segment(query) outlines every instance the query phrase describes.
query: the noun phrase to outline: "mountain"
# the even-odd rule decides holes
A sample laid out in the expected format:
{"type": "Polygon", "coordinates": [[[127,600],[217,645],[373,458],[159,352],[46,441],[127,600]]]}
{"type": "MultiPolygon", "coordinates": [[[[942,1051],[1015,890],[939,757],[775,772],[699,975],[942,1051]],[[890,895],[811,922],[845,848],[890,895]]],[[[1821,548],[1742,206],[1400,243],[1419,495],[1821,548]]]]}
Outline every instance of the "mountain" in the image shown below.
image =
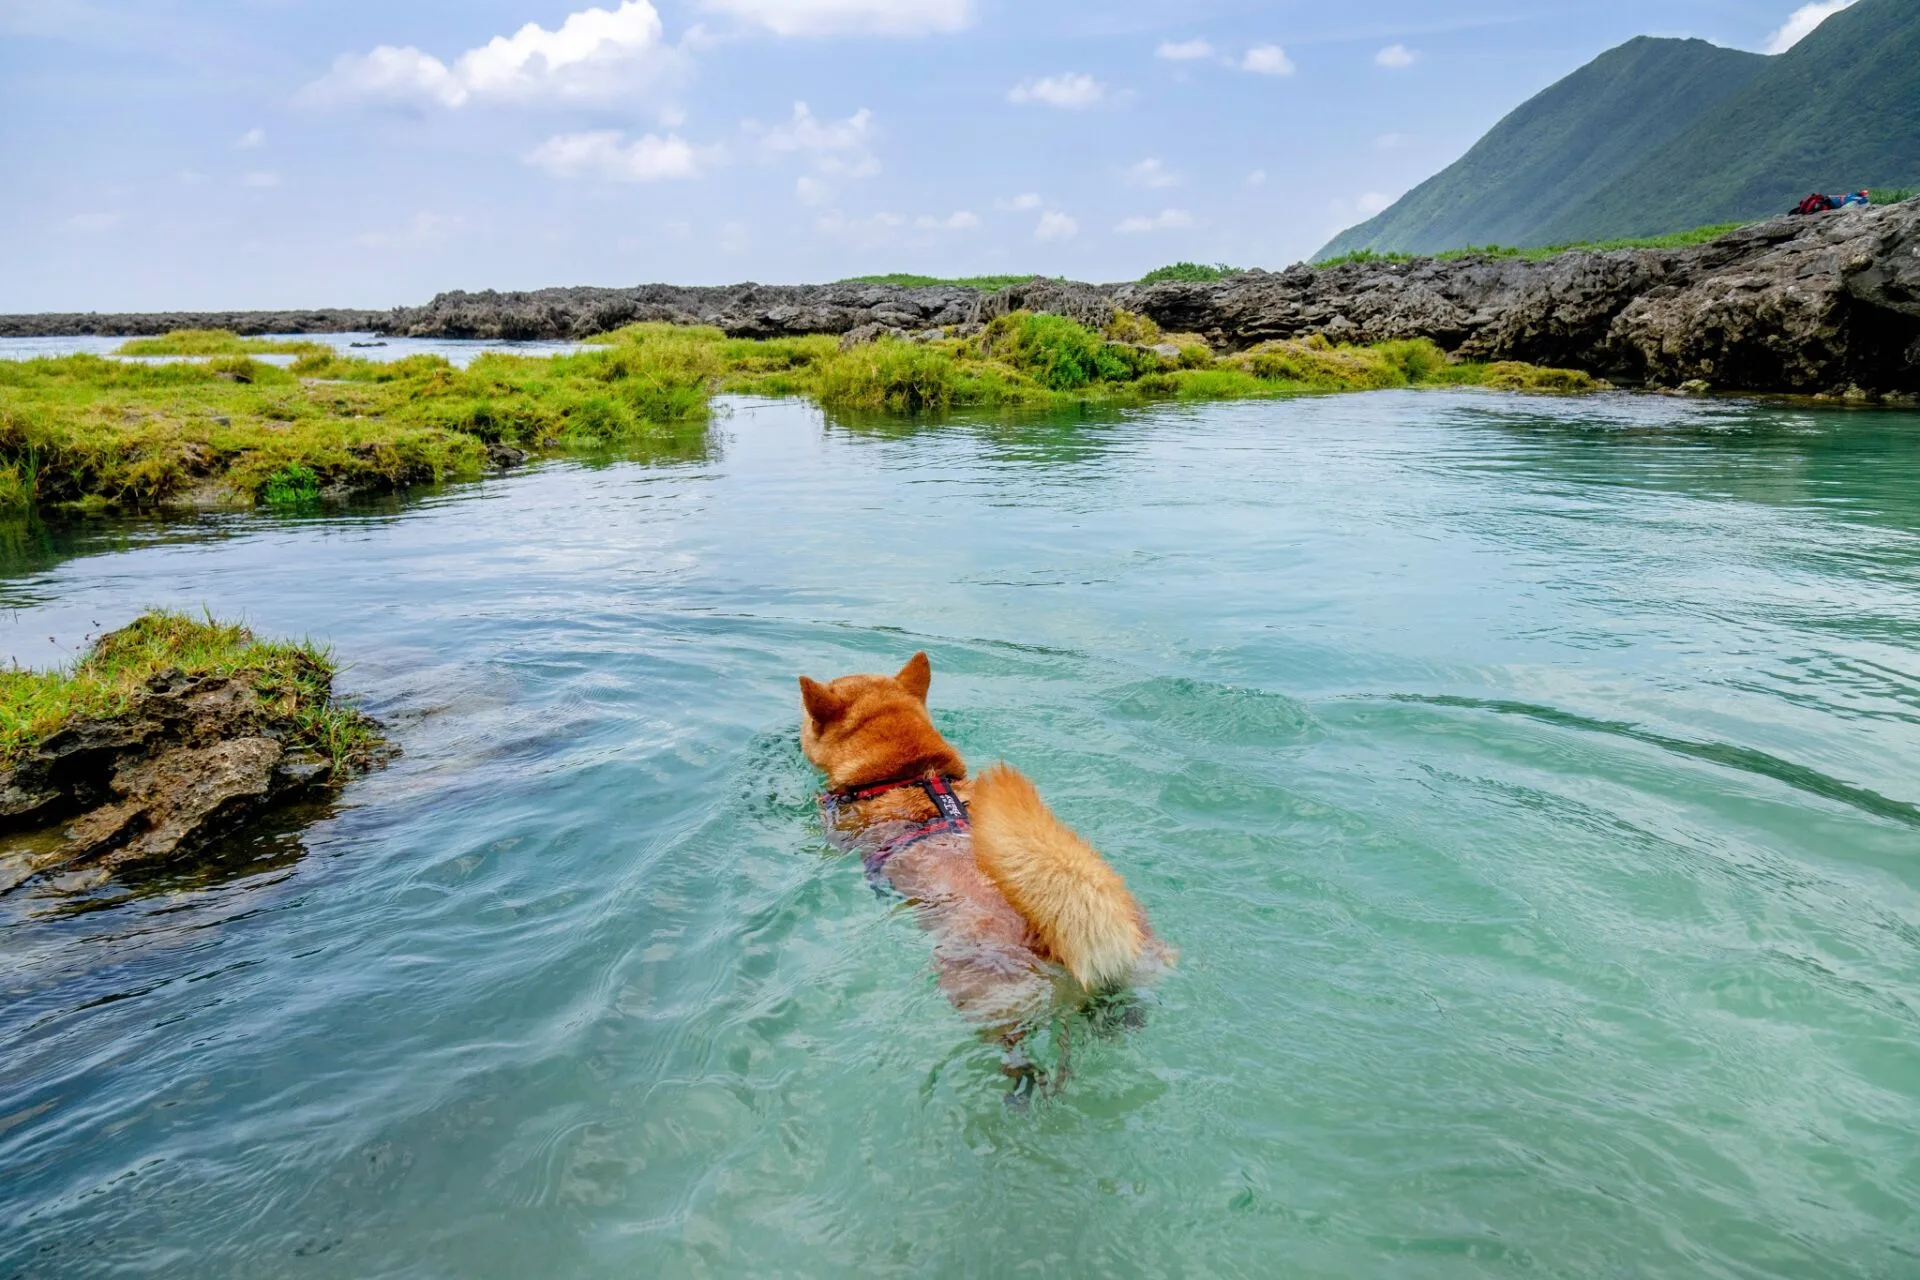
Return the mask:
{"type": "Polygon", "coordinates": [[[1810,191],[1917,185],[1920,165],[1920,0],[1858,0],[1784,54],[1768,57],[1689,40],[1638,38],[1608,52],[1519,107],[1453,165],[1425,182],[1380,215],[1340,235],[1317,255],[1324,258],[1358,249],[1420,253],[1491,243],[1522,246],[1655,235],[1784,212],[1810,191]]]}

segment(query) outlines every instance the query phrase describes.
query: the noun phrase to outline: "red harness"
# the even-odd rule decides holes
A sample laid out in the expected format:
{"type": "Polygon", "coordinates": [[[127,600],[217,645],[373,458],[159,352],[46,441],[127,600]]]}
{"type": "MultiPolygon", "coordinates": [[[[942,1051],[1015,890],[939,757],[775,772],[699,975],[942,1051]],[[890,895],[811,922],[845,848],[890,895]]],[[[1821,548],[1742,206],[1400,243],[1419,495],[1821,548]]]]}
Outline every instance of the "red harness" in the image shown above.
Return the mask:
{"type": "Polygon", "coordinates": [[[923,789],[935,808],[934,817],[862,856],[869,878],[879,879],[890,860],[905,849],[938,835],[971,830],[967,809],[953,789],[951,778],[944,774],[930,773],[922,777],[845,791],[823,793],[821,802],[830,823],[842,806],[864,802],[900,790],[916,787],[923,789]]]}

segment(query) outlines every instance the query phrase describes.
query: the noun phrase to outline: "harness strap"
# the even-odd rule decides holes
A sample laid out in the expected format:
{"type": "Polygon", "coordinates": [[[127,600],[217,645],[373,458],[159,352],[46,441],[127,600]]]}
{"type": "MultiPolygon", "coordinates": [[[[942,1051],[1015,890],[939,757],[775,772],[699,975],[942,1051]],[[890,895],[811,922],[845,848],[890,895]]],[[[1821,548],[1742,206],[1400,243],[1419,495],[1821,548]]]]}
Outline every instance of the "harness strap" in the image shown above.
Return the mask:
{"type": "Polygon", "coordinates": [[[827,793],[822,796],[822,802],[830,814],[843,804],[857,803],[911,787],[920,787],[934,806],[935,817],[862,857],[869,879],[879,880],[889,860],[904,850],[938,835],[970,831],[971,827],[967,807],[953,789],[952,780],[944,774],[930,773],[922,777],[855,790],[827,793]]]}

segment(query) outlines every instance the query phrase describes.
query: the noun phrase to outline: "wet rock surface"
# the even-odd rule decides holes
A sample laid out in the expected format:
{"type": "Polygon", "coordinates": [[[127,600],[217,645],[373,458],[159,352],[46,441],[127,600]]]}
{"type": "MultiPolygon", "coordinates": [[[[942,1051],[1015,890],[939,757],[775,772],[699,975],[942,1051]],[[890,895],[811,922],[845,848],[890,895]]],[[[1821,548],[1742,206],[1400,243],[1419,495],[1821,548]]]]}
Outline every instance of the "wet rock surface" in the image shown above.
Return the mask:
{"type": "Polygon", "coordinates": [[[64,727],[0,773],[0,833],[61,831],[55,852],[34,858],[33,873],[115,868],[191,855],[274,804],[331,786],[347,770],[372,760],[335,761],[290,745],[299,737],[291,712],[265,700],[243,678],[190,677],[173,670],[153,676],[119,716],[64,727]]]}

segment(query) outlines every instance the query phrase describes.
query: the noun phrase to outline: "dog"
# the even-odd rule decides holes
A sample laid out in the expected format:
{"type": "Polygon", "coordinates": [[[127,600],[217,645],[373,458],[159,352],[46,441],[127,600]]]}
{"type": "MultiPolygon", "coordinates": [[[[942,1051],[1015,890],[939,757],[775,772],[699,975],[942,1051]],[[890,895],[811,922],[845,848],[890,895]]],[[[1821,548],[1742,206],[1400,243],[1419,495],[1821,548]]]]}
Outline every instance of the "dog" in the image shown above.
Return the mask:
{"type": "Polygon", "coordinates": [[[935,728],[927,706],[932,664],[921,651],[896,675],[849,675],[824,683],[801,676],[803,753],[826,777],[821,804],[828,835],[838,848],[861,855],[871,882],[910,901],[934,942],[935,969],[942,989],[956,1009],[1013,1047],[1036,1018],[1111,997],[1147,980],[1174,960],[1120,875],[1047,808],[1029,779],[1001,764],[972,779],[960,754],[935,728]]]}

